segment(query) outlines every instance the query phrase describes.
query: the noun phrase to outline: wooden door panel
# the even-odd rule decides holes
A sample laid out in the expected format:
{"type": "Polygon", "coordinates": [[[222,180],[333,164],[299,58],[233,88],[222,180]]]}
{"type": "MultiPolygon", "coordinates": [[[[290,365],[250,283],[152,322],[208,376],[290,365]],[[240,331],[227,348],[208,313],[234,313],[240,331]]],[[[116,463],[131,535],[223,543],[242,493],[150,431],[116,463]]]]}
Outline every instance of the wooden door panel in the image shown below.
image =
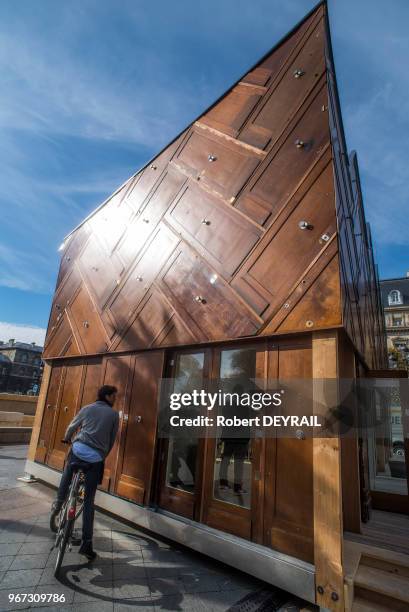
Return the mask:
{"type": "Polygon", "coordinates": [[[70,448],[61,442],[64,437],[67,428],[76,413],[78,404],[82,380],[83,367],[80,363],[79,365],[69,365],[64,368],[64,377],[62,383],[62,389],[58,406],[56,422],[52,437],[53,437],[52,446],[47,458],[47,464],[57,469],[62,470],[66,456],[70,448]]]}
{"type": "Polygon", "coordinates": [[[85,223],[75,231],[66,242],[66,245],[63,250],[62,253],[59,271],[56,285],[58,288],[68,271],[69,272],[87,240],[89,235],[89,227],[87,223],[85,223]]]}
{"type": "Polygon", "coordinates": [[[230,533],[244,539],[251,540],[251,520],[236,510],[242,510],[238,508],[227,508],[220,505],[214,504],[206,511],[206,524],[209,526],[224,532],[230,533]]]}
{"type": "Polygon", "coordinates": [[[267,56],[260,65],[259,68],[267,69],[271,71],[272,75],[272,79],[275,79],[283,69],[285,64],[291,62],[296,55],[293,55],[299,53],[299,47],[301,39],[306,36],[306,33],[314,26],[317,21],[317,14],[316,14],[307,20],[289,37],[276,48],[273,53],[267,56]]]}
{"type": "Polygon", "coordinates": [[[156,227],[185,181],[186,177],[180,173],[170,169],[165,172],[148,199],[143,202],[137,212],[134,220],[129,227],[124,239],[118,247],[117,252],[126,267],[133,261],[144,246],[147,240],[156,227]]]}
{"type": "Polygon", "coordinates": [[[74,265],[69,275],[67,275],[57,292],[53,300],[48,327],[47,336],[47,342],[55,330],[59,321],[60,321],[64,314],[65,309],[73,298],[81,283],[81,277],[75,265],[74,265]]]}
{"type": "Polygon", "coordinates": [[[259,230],[213,196],[201,189],[190,181],[167,214],[165,219],[189,242],[224,276],[228,278],[232,275],[259,239],[261,234],[259,230]]]}
{"type": "Polygon", "coordinates": [[[137,262],[123,285],[119,287],[117,292],[110,306],[110,311],[118,327],[123,328],[125,324],[129,322],[131,316],[136,310],[139,303],[149,290],[154,280],[169,258],[180,239],[164,225],[162,224],[157,231],[137,262]]]}
{"type": "Polygon", "coordinates": [[[90,221],[93,233],[98,236],[101,243],[110,255],[123,234],[134,212],[133,208],[125,201],[123,200],[127,185],[126,185],[117,193],[98,211],[93,216],[90,221]]]}
{"type": "Polygon", "coordinates": [[[249,187],[240,197],[235,204],[236,207],[259,223],[264,224],[268,220],[269,224],[285,204],[296,189],[304,176],[318,158],[325,146],[329,143],[328,114],[326,110],[328,104],[326,86],[317,95],[279,149],[273,153],[263,164],[262,169],[251,182],[249,187]],[[298,145],[302,142],[303,146],[298,145]]]}
{"type": "Polygon", "coordinates": [[[88,405],[96,401],[97,397],[97,392],[101,385],[102,365],[102,361],[100,357],[99,359],[88,359],[84,367],[85,369],[85,375],[80,402],[78,408],[88,405]]]}
{"type": "Polygon", "coordinates": [[[260,88],[249,86],[250,84],[257,85],[264,85],[272,72],[264,69],[259,69],[253,72],[253,76],[249,73],[245,82],[249,85],[239,84],[235,87],[217,104],[205,115],[200,118],[200,122],[235,137],[242,126],[254,108],[261,98],[265,90],[260,88]]]}
{"type": "Polygon", "coordinates": [[[288,68],[277,85],[245,127],[238,138],[247,143],[262,149],[275,142],[293,116],[297,109],[325,71],[324,51],[325,37],[323,20],[321,20],[288,68]],[[303,74],[297,78],[294,73],[299,69],[303,74]],[[265,131],[260,133],[260,129],[265,131]]]}
{"type": "Polygon", "coordinates": [[[79,260],[80,269],[85,279],[87,286],[94,297],[98,306],[102,309],[107,300],[114,290],[118,283],[122,266],[118,262],[115,255],[109,256],[101,247],[95,235],[93,235],[88,242],[79,260]]]}
{"type": "Polygon", "coordinates": [[[47,341],[43,354],[44,359],[45,358],[80,355],[80,350],[73,333],[70,323],[66,314],[64,314],[58,323],[52,335],[47,341]]]}
{"type": "Polygon", "coordinates": [[[160,506],[176,514],[190,519],[194,519],[195,507],[196,503],[194,495],[189,495],[189,494],[170,487],[163,487],[160,493],[160,506]]]}
{"type": "Polygon", "coordinates": [[[112,449],[105,461],[105,468],[103,482],[100,488],[104,489],[114,491],[115,475],[117,464],[120,440],[122,433],[123,416],[125,412],[128,395],[130,381],[132,372],[132,356],[128,355],[124,356],[119,356],[105,357],[103,365],[104,372],[102,385],[115,385],[118,390],[117,397],[114,409],[121,414],[119,431],[116,440],[112,449]]]}
{"type": "Polygon", "coordinates": [[[149,504],[156,435],[158,388],[163,370],[164,352],[160,351],[136,355],[135,360],[134,371],[122,451],[122,459],[117,480],[116,489],[117,494],[143,504],[149,504]]]}
{"type": "Polygon", "coordinates": [[[196,339],[189,329],[183,325],[172,308],[160,294],[157,290],[153,290],[147,298],[136,318],[124,333],[123,333],[119,343],[115,348],[116,351],[141,349],[154,345],[154,346],[171,345],[173,340],[173,345],[194,343],[196,339]]]}
{"type": "Polygon", "coordinates": [[[244,83],[261,86],[265,86],[270,78],[273,70],[259,66],[258,67],[249,72],[242,80],[243,84],[244,83]]]}
{"type": "Polygon", "coordinates": [[[63,367],[62,365],[54,365],[52,368],[49,385],[46,398],[43,416],[35,458],[36,461],[45,462],[45,457],[50,445],[50,440],[54,422],[57,414],[58,403],[63,367]]]}
{"type": "Polygon", "coordinates": [[[330,164],[318,178],[278,231],[274,235],[268,233],[231,284],[257,313],[266,318],[275,310],[282,305],[292,286],[304,273],[326,244],[323,236],[331,237],[336,230],[335,206],[332,179],[332,165],[330,164]],[[307,222],[309,228],[301,230],[299,224],[303,221],[307,222]],[[283,262],[281,266],[276,262],[283,262]]]}
{"type": "Polygon", "coordinates": [[[136,211],[140,209],[149,194],[160,178],[168,163],[185,136],[185,133],[172,143],[149,164],[147,165],[145,169],[136,176],[133,181],[126,196],[126,200],[132,207],[136,211]]]}
{"type": "Polygon", "coordinates": [[[76,336],[81,344],[85,353],[96,353],[101,352],[107,349],[107,337],[99,315],[85,287],[83,285],[72,302],[69,308],[69,314],[76,332],[76,336]]]}
{"type": "Polygon", "coordinates": [[[193,321],[206,339],[229,338],[252,335],[256,333],[259,320],[244,308],[231,290],[199,257],[193,254],[186,246],[179,250],[178,255],[161,279],[161,287],[170,300],[176,303],[193,321]]]}
{"type": "MultiPolygon", "coordinates": [[[[265,480],[266,493],[265,497],[264,520],[265,545],[295,557],[308,561],[313,563],[313,466],[312,439],[299,440],[292,438],[266,438],[266,452],[265,463],[266,467],[265,480]]],[[[312,375],[312,357],[311,346],[307,344],[303,345],[298,341],[283,343],[272,350],[271,362],[277,370],[268,372],[272,379],[278,376],[281,380],[300,379],[310,379],[312,375]],[[274,353],[278,353],[278,362],[274,353]]]]}
{"type": "Polygon", "coordinates": [[[258,154],[253,150],[241,146],[232,140],[228,140],[216,135],[206,128],[202,129],[197,124],[191,130],[189,135],[182,147],[173,158],[172,163],[197,180],[227,199],[236,196],[264,156],[258,154]]]}

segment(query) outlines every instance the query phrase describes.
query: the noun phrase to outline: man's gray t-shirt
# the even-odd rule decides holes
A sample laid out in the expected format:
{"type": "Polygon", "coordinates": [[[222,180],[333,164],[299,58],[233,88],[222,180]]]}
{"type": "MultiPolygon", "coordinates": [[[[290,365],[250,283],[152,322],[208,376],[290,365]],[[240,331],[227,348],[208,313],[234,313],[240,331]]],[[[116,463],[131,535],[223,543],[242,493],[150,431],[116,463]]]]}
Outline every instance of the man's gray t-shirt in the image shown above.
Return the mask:
{"type": "Polygon", "coordinates": [[[65,436],[65,440],[71,440],[71,437],[79,427],[80,430],[72,442],[79,441],[99,451],[104,459],[108,455],[115,441],[119,424],[119,417],[117,412],[106,402],[98,400],[94,403],[83,407],[71,422],[66,431],[65,436]]]}

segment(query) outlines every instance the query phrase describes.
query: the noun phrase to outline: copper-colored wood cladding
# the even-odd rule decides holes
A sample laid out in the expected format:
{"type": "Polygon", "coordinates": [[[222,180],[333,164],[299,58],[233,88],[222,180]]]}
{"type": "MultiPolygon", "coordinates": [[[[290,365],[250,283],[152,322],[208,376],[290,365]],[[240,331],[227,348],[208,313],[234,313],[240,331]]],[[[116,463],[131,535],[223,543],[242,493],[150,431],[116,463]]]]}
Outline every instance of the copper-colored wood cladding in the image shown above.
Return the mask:
{"type": "Polygon", "coordinates": [[[346,163],[323,5],[319,7],[294,32],[237,83],[228,93],[119,190],[67,239],[48,327],[44,358],[95,354],[226,339],[345,326],[355,345],[370,365],[383,362],[377,282],[368,232],[364,221],[356,160],[346,163]]]}
{"type": "MultiPolygon", "coordinates": [[[[81,406],[94,400],[99,384],[113,384],[118,387],[119,435],[105,465],[102,489],[144,505],[153,501],[172,512],[317,564],[317,575],[326,589],[320,603],[326,608],[330,586],[338,593],[342,574],[340,563],[341,514],[340,457],[343,452],[343,472],[349,465],[358,480],[358,447],[355,439],[342,447],[336,442],[275,438],[251,440],[251,508],[214,499],[213,479],[216,442],[206,438],[198,442],[194,491],[178,490],[166,478],[167,441],[162,441],[155,456],[158,382],[177,354],[203,352],[203,385],[216,376],[218,353],[223,346],[257,346],[257,376],[262,379],[307,379],[329,376],[328,369],[317,374],[317,348],[312,351],[311,334],[330,330],[331,342],[340,337],[349,349],[339,355],[331,349],[331,376],[351,375],[341,362],[356,353],[358,367],[384,367],[386,358],[382,313],[370,235],[364,216],[356,155],[346,155],[324,3],[320,5],[280,44],[143,169],[134,176],[68,237],[64,248],[47,333],[44,356],[52,366],[35,459],[61,470],[67,449],[59,442],[69,421],[81,406]],[[319,475],[336,484],[329,504],[319,498],[319,475]],[[335,554],[327,560],[323,552],[328,541],[335,554]]],[[[344,511],[359,529],[358,487],[344,502],[344,511]]]]}

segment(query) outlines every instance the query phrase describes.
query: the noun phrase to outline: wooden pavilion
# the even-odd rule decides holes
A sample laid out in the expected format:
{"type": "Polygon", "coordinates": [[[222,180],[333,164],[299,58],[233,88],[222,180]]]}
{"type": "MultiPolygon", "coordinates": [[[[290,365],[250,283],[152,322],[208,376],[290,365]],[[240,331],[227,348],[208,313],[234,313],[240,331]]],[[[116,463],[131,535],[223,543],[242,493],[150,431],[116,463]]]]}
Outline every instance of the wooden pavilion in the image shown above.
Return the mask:
{"type": "MultiPolygon", "coordinates": [[[[247,492],[239,499],[220,492],[215,484],[221,460],[215,439],[203,438],[187,450],[157,437],[158,382],[164,375],[178,380],[189,375],[200,385],[231,373],[239,359],[249,378],[330,379],[363,377],[387,367],[383,318],[369,229],[365,220],[356,154],[347,153],[337,91],[326,6],[323,1],[219,99],[77,227],[65,240],[43,355],[46,363],[26,469],[30,474],[56,485],[66,457],[66,448],[60,441],[67,425],[82,405],[92,402],[100,384],[114,384],[119,388],[120,434],[107,462],[102,486],[96,498],[100,507],[255,575],[330,610],[342,610],[371,601],[374,572],[389,572],[392,563],[396,581],[409,572],[404,551],[394,553],[359,540],[372,503],[365,430],[347,439],[264,438],[251,440],[246,465],[247,492]],[[184,452],[189,475],[175,477],[172,460],[184,452]],[[371,578],[358,584],[355,579],[366,563],[371,578]]],[[[401,595],[382,593],[395,605],[401,595]]]]}

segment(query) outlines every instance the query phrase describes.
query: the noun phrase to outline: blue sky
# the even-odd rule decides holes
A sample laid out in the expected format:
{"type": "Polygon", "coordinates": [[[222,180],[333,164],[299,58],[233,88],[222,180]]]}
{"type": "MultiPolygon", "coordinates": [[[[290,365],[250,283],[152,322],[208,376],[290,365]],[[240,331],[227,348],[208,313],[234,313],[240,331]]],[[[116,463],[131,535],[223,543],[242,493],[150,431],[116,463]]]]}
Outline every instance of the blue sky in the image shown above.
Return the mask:
{"type": "MultiPolygon", "coordinates": [[[[64,3],[53,0],[2,0],[0,7],[0,71],[3,89],[0,98],[0,339],[41,340],[47,321],[59,260],[57,249],[64,236],[86,215],[218,97],[307,13],[316,2],[308,0],[188,0],[145,2],[138,0],[70,0],[64,3]]],[[[364,0],[328,1],[335,60],[348,148],[358,150],[367,217],[371,224],[381,277],[403,276],[409,268],[408,202],[409,198],[408,130],[409,52],[409,3],[405,0],[391,0],[387,3],[364,0]]]]}

